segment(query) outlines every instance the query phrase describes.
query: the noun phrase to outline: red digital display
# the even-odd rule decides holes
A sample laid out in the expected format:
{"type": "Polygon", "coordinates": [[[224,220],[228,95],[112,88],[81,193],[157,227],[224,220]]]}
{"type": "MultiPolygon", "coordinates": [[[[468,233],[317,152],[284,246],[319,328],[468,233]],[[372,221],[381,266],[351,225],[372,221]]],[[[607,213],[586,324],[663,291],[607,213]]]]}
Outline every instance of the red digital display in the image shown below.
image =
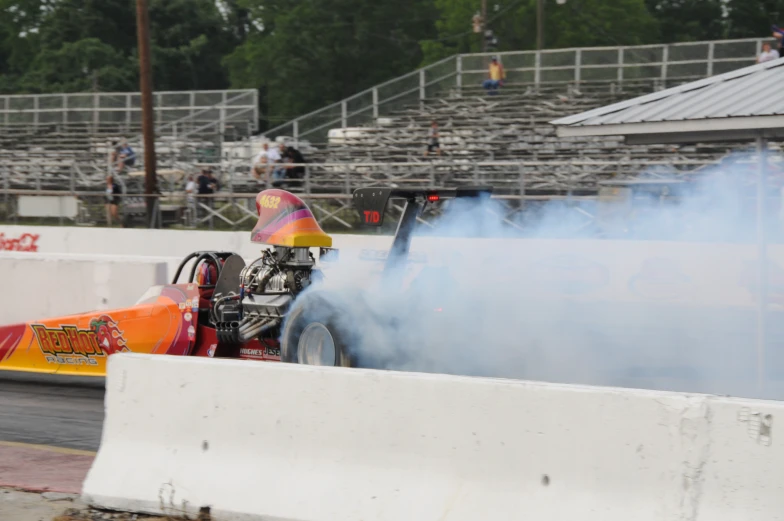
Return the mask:
{"type": "Polygon", "coordinates": [[[437,194],[430,194],[427,196],[427,200],[430,202],[435,202],[440,200],[440,196],[437,194]]]}
{"type": "Polygon", "coordinates": [[[376,211],[365,210],[364,213],[364,218],[366,223],[372,224],[376,224],[380,222],[380,213],[376,211]]]}

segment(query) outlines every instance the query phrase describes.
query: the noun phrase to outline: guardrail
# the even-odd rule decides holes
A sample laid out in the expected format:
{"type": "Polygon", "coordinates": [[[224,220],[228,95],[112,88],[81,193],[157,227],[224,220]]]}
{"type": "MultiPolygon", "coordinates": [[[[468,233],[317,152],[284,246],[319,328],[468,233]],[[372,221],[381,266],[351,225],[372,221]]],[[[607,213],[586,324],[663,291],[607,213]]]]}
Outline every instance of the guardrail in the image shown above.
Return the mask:
{"type": "Polygon", "coordinates": [[[470,85],[478,86],[486,76],[489,56],[497,56],[504,65],[510,82],[531,84],[535,86],[547,83],[577,83],[592,81],[614,82],[621,86],[625,83],[644,80],[665,84],[669,81],[687,81],[730,71],[753,64],[760,52],[763,43],[772,38],[758,38],[654,45],[615,47],[593,47],[455,55],[361,92],[350,97],[294,119],[262,134],[271,139],[281,136],[290,137],[296,141],[314,135],[323,136],[330,128],[366,125],[404,105],[423,100],[437,92],[450,89],[458,91],[470,85]]]}

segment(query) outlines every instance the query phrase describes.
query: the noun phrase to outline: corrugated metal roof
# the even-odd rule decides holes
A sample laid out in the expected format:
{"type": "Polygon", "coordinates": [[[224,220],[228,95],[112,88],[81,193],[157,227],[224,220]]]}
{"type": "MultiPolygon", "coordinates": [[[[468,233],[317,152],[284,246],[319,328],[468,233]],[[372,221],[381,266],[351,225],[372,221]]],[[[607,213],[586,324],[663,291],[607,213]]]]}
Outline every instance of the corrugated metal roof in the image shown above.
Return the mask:
{"type": "MultiPolygon", "coordinates": [[[[734,118],[757,118],[763,116],[784,116],[784,57],[774,61],[766,62],[639,97],[571,116],[552,121],[551,124],[558,126],[560,135],[578,135],[569,129],[582,129],[579,135],[589,135],[589,128],[609,127],[598,133],[605,134],[609,132],[645,134],[646,124],[656,124],[651,132],[694,131],[702,130],[703,125],[665,126],[661,123],[698,122],[707,123],[707,119],[719,123],[734,118]]],[[[740,128],[737,121],[726,128],[740,128]]],[[[760,128],[770,128],[772,122],[768,121],[760,128]]],[[[719,124],[714,129],[719,131],[723,125],[719,124]]],[[[750,128],[747,121],[743,128],[750,128]]]]}

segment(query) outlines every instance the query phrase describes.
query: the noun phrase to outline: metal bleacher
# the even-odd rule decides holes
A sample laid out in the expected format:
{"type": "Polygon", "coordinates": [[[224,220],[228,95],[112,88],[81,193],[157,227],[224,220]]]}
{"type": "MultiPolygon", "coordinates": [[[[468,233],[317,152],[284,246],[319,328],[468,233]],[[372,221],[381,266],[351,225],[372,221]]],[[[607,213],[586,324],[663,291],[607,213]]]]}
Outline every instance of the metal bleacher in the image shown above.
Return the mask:
{"type": "Polygon", "coordinates": [[[490,95],[481,88],[490,54],[458,55],[373,88],[268,131],[263,135],[270,140],[306,144],[309,176],[306,191],[346,193],[357,186],[384,183],[442,186],[479,181],[495,185],[503,192],[520,195],[596,194],[599,181],[635,176],[646,173],[690,171],[720,159],[733,149],[733,143],[695,144],[691,146],[628,146],[618,137],[579,139],[558,138],[549,121],[704,77],[752,65],[765,39],[738,40],[630,47],[565,49],[494,54],[504,65],[509,77],[498,95],[490,95]],[[428,128],[432,119],[439,123],[443,155],[424,157],[428,128]]]}
{"type": "MultiPolygon", "coordinates": [[[[101,187],[108,170],[108,160],[112,142],[125,138],[141,158],[142,153],[140,93],[75,93],[47,95],[14,95],[0,96],[0,172],[4,189],[88,190],[101,187]]],[[[178,163],[219,163],[222,141],[226,139],[239,140],[247,137],[258,129],[258,100],[256,90],[160,92],[154,94],[157,156],[161,168],[173,167],[178,163]]]]}
{"type": "MultiPolygon", "coordinates": [[[[215,219],[233,227],[253,217],[253,197],[262,186],[250,174],[251,159],[266,141],[292,143],[306,155],[306,177],[285,187],[306,196],[322,221],[333,219],[343,227],[352,227],[345,214],[353,190],[361,186],[447,187],[470,183],[493,184],[500,195],[514,201],[581,196],[595,198],[603,181],[650,175],[689,173],[716,162],[736,148],[734,143],[695,144],[688,146],[629,146],[618,137],[567,139],[556,137],[552,120],[647,93],[753,64],[765,38],[664,45],[567,49],[497,53],[509,76],[499,95],[490,95],[481,88],[491,54],[457,55],[404,75],[257,135],[258,95],[255,90],[155,93],[157,163],[163,191],[182,193],[182,173],[194,173],[200,166],[212,166],[222,180],[221,201],[200,207],[207,216],[187,221],[196,226],[215,219]],[[430,120],[439,122],[443,155],[424,156],[430,120]]],[[[26,198],[55,191],[71,192],[92,215],[83,222],[99,222],[94,213],[101,207],[111,141],[125,137],[138,153],[137,170],[143,168],[139,93],[83,93],[33,96],[0,96],[0,172],[6,215],[14,217],[13,191],[24,190],[26,198]]],[[[142,175],[124,177],[126,210],[143,214],[142,175]]],[[[180,212],[184,201],[177,200],[170,210],[180,212]]],[[[165,193],[159,202],[168,205],[165,193]]]]}

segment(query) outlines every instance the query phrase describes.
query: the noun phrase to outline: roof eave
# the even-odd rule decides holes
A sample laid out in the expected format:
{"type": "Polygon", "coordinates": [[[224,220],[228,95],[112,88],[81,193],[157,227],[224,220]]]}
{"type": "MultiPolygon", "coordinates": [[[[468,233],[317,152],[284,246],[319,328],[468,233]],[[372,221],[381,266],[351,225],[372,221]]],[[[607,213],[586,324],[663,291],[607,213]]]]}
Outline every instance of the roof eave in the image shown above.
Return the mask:
{"type": "Polygon", "coordinates": [[[624,136],[629,144],[674,143],[682,143],[700,141],[751,140],[759,136],[774,138],[784,137],[784,114],[773,116],[757,116],[737,118],[692,120],[593,125],[557,126],[557,135],[561,137],[624,136]]]}

